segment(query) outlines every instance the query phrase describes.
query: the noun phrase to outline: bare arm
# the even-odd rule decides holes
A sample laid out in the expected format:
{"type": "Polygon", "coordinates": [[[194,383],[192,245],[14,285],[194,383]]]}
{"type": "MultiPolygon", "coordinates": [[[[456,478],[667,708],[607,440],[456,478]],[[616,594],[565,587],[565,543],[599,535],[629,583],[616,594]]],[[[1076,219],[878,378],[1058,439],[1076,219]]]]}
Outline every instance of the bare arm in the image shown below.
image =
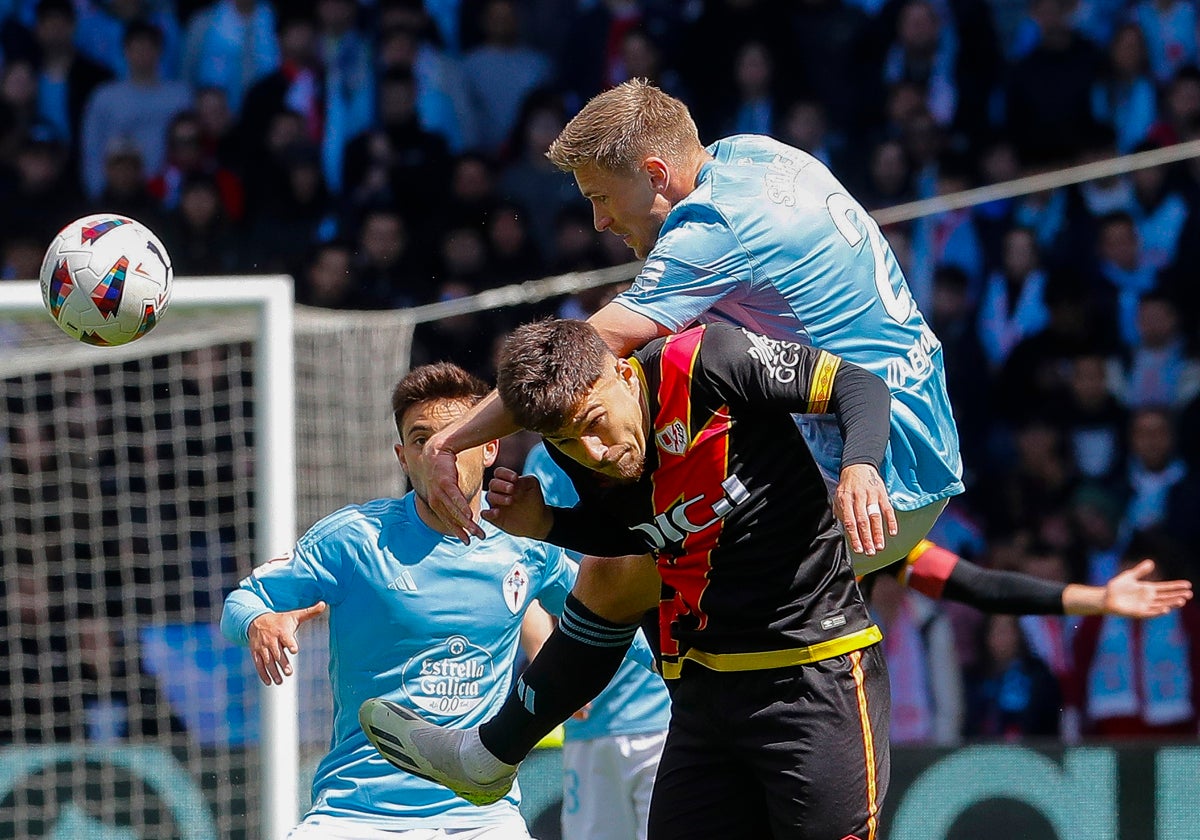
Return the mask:
{"type": "Polygon", "coordinates": [[[594,327],[613,353],[619,357],[625,357],[655,338],[669,334],[671,330],[644,316],[635,312],[616,302],[610,302],[588,318],[588,323],[594,327]]]}
{"type": "Polygon", "coordinates": [[[483,539],[484,533],[475,521],[471,506],[459,487],[455,454],[516,432],[519,428],[506,410],[496,391],[492,392],[452,424],[434,434],[423,447],[430,464],[430,477],[427,500],[436,515],[454,529],[454,535],[464,543],[469,543],[471,535],[483,539]]]}

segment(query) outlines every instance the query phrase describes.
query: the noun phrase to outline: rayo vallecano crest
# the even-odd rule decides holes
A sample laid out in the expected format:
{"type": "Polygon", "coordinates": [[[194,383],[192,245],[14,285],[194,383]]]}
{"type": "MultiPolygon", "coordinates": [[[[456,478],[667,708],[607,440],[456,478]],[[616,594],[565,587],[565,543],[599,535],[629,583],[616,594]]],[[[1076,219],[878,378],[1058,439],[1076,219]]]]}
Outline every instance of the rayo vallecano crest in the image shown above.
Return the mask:
{"type": "Polygon", "coordinates": [[[687,431],[682,421],[677,418],[668,425],[656,431],[655,438],[657,445],[661,450],[677,455],[681,455],[686,451],[688,444],[687,431]]]}
{"type": "Polygon", "coordinates": [[[505,576],[502,583],[503,597],[506,605],[513,614],[517,614],[524,604],[528,594],[530,578],[526,567],[520,563],[516,563],[505,576]]]}

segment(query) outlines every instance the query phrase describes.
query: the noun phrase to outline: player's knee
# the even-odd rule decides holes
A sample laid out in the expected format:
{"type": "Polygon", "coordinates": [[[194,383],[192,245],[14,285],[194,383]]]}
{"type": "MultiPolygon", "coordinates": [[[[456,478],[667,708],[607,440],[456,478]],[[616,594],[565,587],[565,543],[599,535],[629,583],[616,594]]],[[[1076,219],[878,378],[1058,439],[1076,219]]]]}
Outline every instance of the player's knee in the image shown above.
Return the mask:
{"type": "Polygon", "coordinates": [[[574,596],[598,616],[614,623],[630,624],[638,622],[646,611],[658,605],[660,582],[652,558],[644,555],[616,558],[584,558],[573,591],[574,596]]]}

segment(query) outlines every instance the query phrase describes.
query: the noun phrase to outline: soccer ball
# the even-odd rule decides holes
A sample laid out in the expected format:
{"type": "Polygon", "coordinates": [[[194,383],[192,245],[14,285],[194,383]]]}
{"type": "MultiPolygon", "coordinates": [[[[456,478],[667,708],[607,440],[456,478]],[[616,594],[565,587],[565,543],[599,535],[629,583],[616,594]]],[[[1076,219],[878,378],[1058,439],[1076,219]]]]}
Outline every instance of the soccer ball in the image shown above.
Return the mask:
{"type": "Polygon", "coordinates": [[[40,277],[43,300],[50,315],[62,330],[79,341],[96,346],[113,346],[127,343],[143,336],[160,320],[168,305],[173,275],[170,259],[162,243],[147,227],[132,219],[113,214],[98,214],[76,220],[62,229],[52,242],[42,262],[40,277]]]}

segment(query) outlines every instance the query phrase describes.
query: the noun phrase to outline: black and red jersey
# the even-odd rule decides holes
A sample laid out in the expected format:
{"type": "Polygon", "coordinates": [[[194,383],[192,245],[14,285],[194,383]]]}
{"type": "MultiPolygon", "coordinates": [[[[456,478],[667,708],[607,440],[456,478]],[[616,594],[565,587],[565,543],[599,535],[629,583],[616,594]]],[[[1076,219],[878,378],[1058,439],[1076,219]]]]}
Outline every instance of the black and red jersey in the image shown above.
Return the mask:
{"type": "Polygon", "coordinates": [[[556,509],[550,541],[604,557],[653,551],[665,586],[663,652],[665,662],[694,650],[721,656],[805,648],[840,639],[873,626],[856,584],[844,538],[833,517],[824,480],[791,414],[836,412],[846,437],[843,463],[881,463],[888,438],[888,391],[881,379],[821,350],[759,336],[729,325],[712,324],[651,342],[631,360],[639,370],[651,419],[645,472],[636,484],[618,484],[583,467],[550,447],[554,458],[572,478],[582,500],[573,510],[556,509]]]}

